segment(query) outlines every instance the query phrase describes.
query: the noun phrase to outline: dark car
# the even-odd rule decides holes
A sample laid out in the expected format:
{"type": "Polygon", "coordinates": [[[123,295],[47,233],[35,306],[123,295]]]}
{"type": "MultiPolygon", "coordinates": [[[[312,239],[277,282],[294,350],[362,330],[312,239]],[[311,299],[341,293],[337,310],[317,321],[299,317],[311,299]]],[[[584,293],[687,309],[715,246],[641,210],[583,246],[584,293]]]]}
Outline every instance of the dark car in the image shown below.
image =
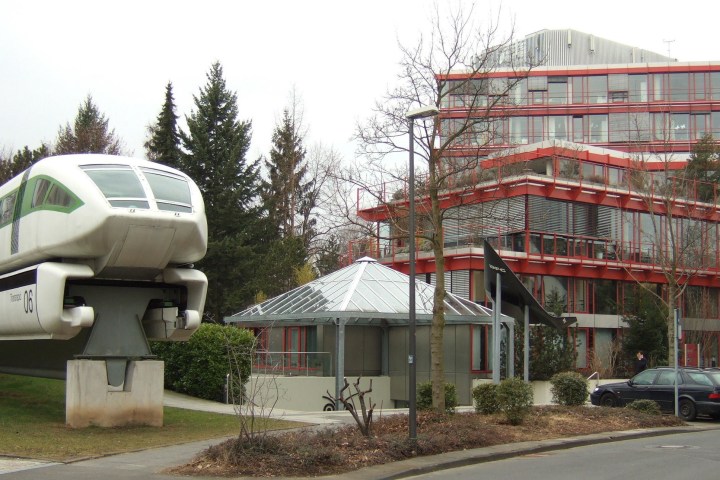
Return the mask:
{"type": "MultiPolygon", "coordinates": [[[[590,394],[591,404],[601,406],[623,406],[635,400],[646,399],[652,400],[658,403],[662,411],[674,413],[674,369],[670,367],[660,367],[645,370],[627,381],[623,382],[600,385],[590,394]]],[[[678,368],[678,394],[679,404],[678,413],[681,418],[688,421],[694,420],[697,415],[708,415],[715,419],[720,418],[720,371],[716,370],[693,368],[678,368]]]]}

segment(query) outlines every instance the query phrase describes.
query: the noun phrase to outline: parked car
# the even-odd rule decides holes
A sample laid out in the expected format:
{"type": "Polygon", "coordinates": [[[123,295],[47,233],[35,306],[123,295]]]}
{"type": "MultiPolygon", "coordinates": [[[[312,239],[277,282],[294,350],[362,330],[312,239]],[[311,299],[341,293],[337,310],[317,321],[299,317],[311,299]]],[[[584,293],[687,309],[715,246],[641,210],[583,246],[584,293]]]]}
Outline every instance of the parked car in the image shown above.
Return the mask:
{"type": "MultiPolygon", "coordinates": [[[[640,372],[628,381],[600,385],[589,395],[592,405],[616,407],[623,406],[635,400],[646,399],[656,401],[664,412],[674,413],[674,379],[675,373],[673,367],[657,367],[640,372]]],[[[678,368],[678,380],[679,417],[687,421],[693,421],[697,415],[708,415],[716,419],[720,418],[720,369],[678,368]]]]}

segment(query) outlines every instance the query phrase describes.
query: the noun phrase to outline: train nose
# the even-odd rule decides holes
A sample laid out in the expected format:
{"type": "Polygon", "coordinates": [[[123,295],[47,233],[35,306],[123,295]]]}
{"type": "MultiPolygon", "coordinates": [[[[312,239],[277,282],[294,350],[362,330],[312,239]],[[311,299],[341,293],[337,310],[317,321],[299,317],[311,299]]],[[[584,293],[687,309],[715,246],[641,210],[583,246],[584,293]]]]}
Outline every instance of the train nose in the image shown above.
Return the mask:
{"type": "Polygon", "coordinates": [[[98,275],[103,276],[120,272],[134,272],[135,277],[145,272],[145,276],[154,277],[158,271],[166,267],[173,253],[173,240],[176,234],[176,228],[167,226],[137,225],[129,225],[124,235],[119,235],[113,245],[110,254],[104,257],[105,261],[96,266],[98,275]]]}

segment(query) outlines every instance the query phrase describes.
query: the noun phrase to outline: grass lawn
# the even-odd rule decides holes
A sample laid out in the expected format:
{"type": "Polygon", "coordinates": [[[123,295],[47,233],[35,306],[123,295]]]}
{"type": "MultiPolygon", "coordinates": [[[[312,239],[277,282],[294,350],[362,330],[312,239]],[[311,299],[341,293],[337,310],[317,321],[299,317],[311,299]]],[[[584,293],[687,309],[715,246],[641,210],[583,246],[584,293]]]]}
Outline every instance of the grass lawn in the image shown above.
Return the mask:
{"type": "MultiPolygon", "coordinates": [[[[106,428],[92,427],[81,429],[73,429],[65,426],[65,381],[0,374],[0,455],[60,461],[138,450],[146,448],[176,444],[206,439],[237,435],[239,431],[239,420],[233,415],[225,415],[164,407],[164,427],[136,427],[106,428]]],[[[301,425],[295,422],[276,420],[267,420],[267,429],[285,429],[301,425]]]]}

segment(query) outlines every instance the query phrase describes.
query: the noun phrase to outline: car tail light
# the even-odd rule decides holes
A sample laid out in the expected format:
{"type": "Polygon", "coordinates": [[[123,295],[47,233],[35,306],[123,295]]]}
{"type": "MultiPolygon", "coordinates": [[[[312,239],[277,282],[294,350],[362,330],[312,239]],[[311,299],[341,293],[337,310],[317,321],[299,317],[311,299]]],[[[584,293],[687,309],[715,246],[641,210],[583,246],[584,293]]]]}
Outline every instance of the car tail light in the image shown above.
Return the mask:
{"type": "Polygon", "coordinates": [[[719,392],[715,392],[710,394],[709,394],[708,398],[711,400],[720,400],[720,394],[719,392]]]}

